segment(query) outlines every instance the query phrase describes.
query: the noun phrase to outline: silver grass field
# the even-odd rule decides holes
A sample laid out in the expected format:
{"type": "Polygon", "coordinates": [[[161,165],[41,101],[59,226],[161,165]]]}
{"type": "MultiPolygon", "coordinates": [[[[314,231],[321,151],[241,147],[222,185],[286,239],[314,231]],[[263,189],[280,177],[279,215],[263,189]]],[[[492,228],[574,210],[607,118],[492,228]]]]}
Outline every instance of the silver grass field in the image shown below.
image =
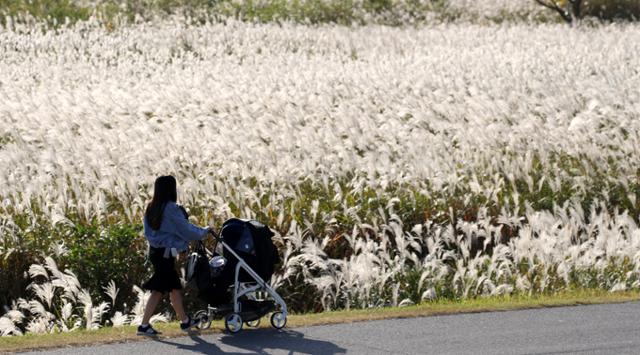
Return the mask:
{"type": "MultiPolygon", "coordinates": [[[[640,26],[632,24],[585,26],[509,24],[505,25],[444,24],[417,28],[315,26],[229,22],[193,26],[180,17],[108,30],[89,21],[53,32],[18,24],[0,34],[0,258],[24,252],[24,236],[40,229],[43,249],[27,251],[36,261],[28,271],[33,283],[0,314],[0,336],[139,324],[147,293],[137,287],[138,304],[122,310],[115,305],[121,286],[104,279],[104,290],[86,290],[77,279],[82,270],[58,269],[56,262],[68,252],[66,245],[48,230],[72,230],[76,224],[140,224],[155,175],[174,174],[179,182],[179,200],[188,207],[194,223],[218,225],[228,217],[258,218],[275,229],[283,263],[272,282],[288,297],[307,289],[322,310],[406,305],[442,297],[456,299],[496,295],[552,293],[573,288],[596,288],[614,291],[640,288],[640,185],[640,26]]],[[[170,317],[158,314],[157,322],[170,317]]]]}

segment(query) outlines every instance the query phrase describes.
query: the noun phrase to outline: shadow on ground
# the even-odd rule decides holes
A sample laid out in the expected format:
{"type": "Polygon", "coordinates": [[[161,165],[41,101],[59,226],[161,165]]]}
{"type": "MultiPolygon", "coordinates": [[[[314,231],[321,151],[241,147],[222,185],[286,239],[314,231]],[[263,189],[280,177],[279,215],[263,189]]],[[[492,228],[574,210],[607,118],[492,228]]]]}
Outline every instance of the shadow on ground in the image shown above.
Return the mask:
{"type": "Polygon", "coordinates": [[[224,334],[216,342],[209,339],[206,340],[196,334],[192,334],[190,337],[196,344],[183,344],[165,339],[159,339],[155,341],[174,346],[178,350],[189,351],[201,354],[217,354],[221,353],[228,354],[269,354],[269,351],[293,353],[312,354],[345,354],[347,350],[327,341],[305,338],[303,333],[290,330],[280,331],[269,329],[261,329],[244,331],[234,335],[224,334]],[[224,345],[225,350],[219,346],[224,345]],[[227,347],[232,348],[227,350],[227,347]]]}

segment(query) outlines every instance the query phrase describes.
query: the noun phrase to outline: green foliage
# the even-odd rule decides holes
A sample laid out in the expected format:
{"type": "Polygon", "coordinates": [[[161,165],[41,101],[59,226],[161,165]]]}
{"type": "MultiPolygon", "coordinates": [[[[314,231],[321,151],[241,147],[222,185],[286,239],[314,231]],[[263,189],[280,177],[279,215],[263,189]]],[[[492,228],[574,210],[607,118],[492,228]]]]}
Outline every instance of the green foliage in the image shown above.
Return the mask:
{"type": "Polygon", "coordinates": [[[31,263],[29,259],[25,258],[23,254],[18,252],[8,252],[10,253],[0,254],[0,291],[0,314],[3,306],[8,304],[24,294],[24,291],[29,283],[28,277],[25,274],[31,263]]]}
{"type": "Polygon", "coordinates": [[[103,228],[97,224],[90,225],[77,225],[67,232],[68,237],[63,239],[68,250],[68,254],[59,261],[60,266],[65,266],[77,271],[78,278],[82,285],[93,292],[92,297],[101,298],[98,294],[102,292],[102,288],[112,279],[121,289],[119,296],[119,301],[131,305],[136,296],[132,292],[132,285],[140,285],[149,275],[149,268],[145,256],[147,244],[142,235],[142,225],[111,225],[103,228]]]}
{"type": "MultiPolygon", "coordinates": [[[[228,203],[232,215],[243,215],[246,208],[254,212],[256,217],[286,235],[293,224],[307,228],[313,238],[330,238],[325,250],[328,258],[345,259],[355,252],[344,236],[352,233],[354,227],[364,223],[373,224],[382,223],[380,212],[392,209],[406,228],[428,222],[444,226],[458,220],[474,223],[481,208],[486,207],[488,216],[497,227],[502,208],[512,210],[517,205],[522,216],[525,212],[524,200],[536,211],[552,211],[554,207],[575,200],[581,201],[583,210],[590,211],[596,201],[604,201],[610,211],[627,212],[637,220],[640,211],[638,201],[629,201],[629,193],[640,194],[640,186],[636,180],[627,186],[615,183],[620,170],[613,161],[604,164],[558,152],[543,159],[534,154],[529,171],[530,180],[522,178],[514,179],[507,172],[491,177],[469,167],[461,167],[461,177],[475,175],[480,186],[502,185],[495,200],[488,200],[486,196],[473,194],[467,180],[451,188],[432,189],[428,181],[402,185],[390,185],[384,190],[367,187],[353,188],[359,179],[352,175],[325,182],[302,180],[291,189],[295,194],[277,200],[275,192],[251,179],[236,182],[262,193],[260,199],[235,200],[228,203]],[[581,179],[590,182],[578,191],[571,179],[581,179]],[[551,180],[557,178],[563,183],[552,189],[551,180]],[[287,211],[286,216],[279,216],[280,211],[287,211]]],[[[133,286],[142,284],[149,275],[150,267],[145,259],[146,244],[139,224],[125,224],[124,200],[108,199],[109,216],[100,220],[85,221],[83,217],[70,212],[66,216],[72,223],[52,224],[38,208],[39,204],[34,200],[29,214],[15,215],[8,206],[6,211],[16,225],[12,234],[0,240],[0,269],[14,269],[14,273],[0,273],[1,304],[20,297],[29,281],[24,276],[30,264],[41,261],[43,255],[51,255],[57,244],[62,243],[69,252],[65,256],[56,258],[62,268],[70,268],[76,272],[82,284],[95,293],[100,293],[103,286],[113,279],[121,290],[119,301],[131,304],[133,286]]],[[[317,311],[322,308],[319,293],[296,275],[283,284],[282,291],[291,301],[291,309],[298,311],[317,311]]],[[[519,266],[522,273],[527,274],[534,289],[556,289],[561,279],[552,266],[533,266],[525,263],[519,266]],[[550,277],[543,285],[541,277],[550,277]]],[[[416,301],[425,287],[419,288],[416,265],[406,265],[407,269],[395,282],[401,284],[400,297],[416,301]]],[[[610,287],[615,280],[602,280],[600,270],[574,270],[571,283],[577,287],[610,287]]],[[[452,277],[447,275],[445,284],[433,284],[439,297],[455,299],[462,297],[465,281],[457,288],[452,288],[452,277]]],[[[207,215],[207,209],[202,206],[188,206],[192,215],[219,225],[223,222],[219,217],[207,215]]],[[[517,229],[504,227],[498,240],[504,242],[517,235],[517,229]]],[[[629,267],[616,261],[608,274],[613,275],[628,271],[629,267]]],[[[451,244],[446,249],[459,253],[459,245],[451,244]]],[[[192,294],[187,302],[196,303],[192,294]]],[[[484,251],[491,255],[491,245],[484,251]]],[[[514,280],[499,280],[509,284],[514,280]]],[[[422,258],[429,252],[424,248],[422,258]]]]}
{"type": "Polygon", "coordinates": [[[417,268],[413,268],[408,270],[400,277],[396,281],[400,286],[399,300],[410,299],[413,303],[418,304],[422,302],[422,292],[426,289],[425,285],[421,285],[420,280],[423,270],[417,268]]]}
{"type": "Polygon", "coordinates": [[[275,0],[267,2],[258,2],[251,0],[240,2],[221,2],[218,8],[222,14],[238,18],[247,21],[268,22],[290,20],[303,23],[332,23],[349,24],[354,20],[353,3],[349,0],[345,1],[337,0],[330,1],[316,0],[296,0],[292,1],[280,0],[275,0]]]}
{"type": "Polygon", "coordinates": [[[5,135],[0,135],[0,149],[9,144],[13,143],[13,137],[9,134],[3,134],[5,135]]]}
{"type": "Polygon", "coordinates": [[[640,19],[640,2],[636,0],[590,0],[586,2],[584,10],[586,15],[608,20],[619,19],[637,20],[640,19]]]}
{"type": "Polygon", "coordinates": [[[0,0],[0,15],[1,13],[0,22],[4,26],[5,16],[18,17],[26,14],[38,19],[45,21],[48,25],[54,27],[65,23],[67,19],[71,22],[88,19],[91,14],[91,9],[76,5],[73,1],[67,0],[32,0],[28,1],[18,0],[0,0]]]}
{"type": "Polygon", "coordinates": [[[603,20],[617,20],[621,19],[632,20],[636,20],[640,18],[640,3],[635,0],[579,0],[574,2],[565,0],[536,0],[537,3],[553,11],[569,23],[579,20],[586,17],[594,17],[603,20]]]}
{"type": "MultiPolygon", "coordinates": [[[[193,22],[201,22],[213,18],[233,17],[245,21],[268,22],[287,20],[302,23],[334,23],[346,25],[366,23],[371,20],[389,25],[400,25],[428,20],[427,14],[440,21],[454,21],[463,15],[464,9],[450,7],[448,0],[408,0],[398,3],[388,0],[364,0],[360,5],[352,0],[271,0],[267,1],[247,0],[242,1],[220,0],[144,0],[140,1],[128,0],[110,0],[98,2],[94,5],[82,5],[70,0],[0,0],[0,25],[6,25],[6,15],[17,21],[26,21],[27,17],[35,18],[54,28],[64,24],[87,20],[91,15],[95,15],[109,30],[122,21],[133,22],[137,18],[145,20],[179,13],[187,15],[193,22]]],[[[633,0],[592,0],[585,3],[582,11],[584,16],[593,16],[603,19],[640,19],[640,3],[633,0]]],[[[540,22],[554,21],[551,12],[533,14],[526,12],[511,12],[503,11],[497,16],[493,16],[487,19],[496,23],[533,20],[540,22]]]]}
{"type": "Polygon", "coordinates": [[[58,245],[67,250],[64,256],[55,258],[62,270],[68,268],[74,271],[82,285],[92,292],[92,296],[102,299],[102,287],[113,279],[121,290],[117,304],[126,303],[130,305],[135,298],[131,287],[139,285],[148,277],[149,265],[147,265],[145,256],[147,244],[142,235],[142,225],[129,225],[123,224],[101,225],[96,222],[87,225],[77,219],[75,226],[65,225],[53,226],[39,215],[33,216],[18,216],[17,221],[23,227],[16,236],[15,242],[2,238],[3,244],[0,248],[0,269],[15,271],[10,273],[0,272],[0,305],[5,305],[23,295],[25,289],[29,282],[26,272],[31,264],[42,262],[42,258],[47,255],[58,245]]]}
{"type": "Polygon", "coordinates": [[[366,0],[364,3],[364,8],[369,11],[375,13],[380,13],[390,11],[392,8],[393,4],[391,0],[366,0]]]}

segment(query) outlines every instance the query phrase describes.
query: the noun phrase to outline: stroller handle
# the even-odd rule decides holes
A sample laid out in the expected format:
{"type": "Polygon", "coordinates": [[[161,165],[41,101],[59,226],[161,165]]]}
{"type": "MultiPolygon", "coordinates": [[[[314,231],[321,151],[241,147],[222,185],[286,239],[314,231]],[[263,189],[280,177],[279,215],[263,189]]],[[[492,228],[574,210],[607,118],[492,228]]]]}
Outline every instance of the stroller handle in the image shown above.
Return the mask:
{"type": "MultiPolygon", "coordinates": [[[[194,251],[195,251],[202,254],[206,254],[206,250],[204,240],[206,236],[202,238],[204,239],[194,241],[195,245],[194,247],[194,251]]],[[[208,230],[208,234],[211,235],[214,240],[216,244],[215,245],[222,240],[220,236],[213,228],[209,227],[208,230]]]]}
{"type": "Polygon", "coordinates": [[[220,236],[213,228],[209,228],[209,233],[216,241],[220,241],[221,240],[220,236]]]}

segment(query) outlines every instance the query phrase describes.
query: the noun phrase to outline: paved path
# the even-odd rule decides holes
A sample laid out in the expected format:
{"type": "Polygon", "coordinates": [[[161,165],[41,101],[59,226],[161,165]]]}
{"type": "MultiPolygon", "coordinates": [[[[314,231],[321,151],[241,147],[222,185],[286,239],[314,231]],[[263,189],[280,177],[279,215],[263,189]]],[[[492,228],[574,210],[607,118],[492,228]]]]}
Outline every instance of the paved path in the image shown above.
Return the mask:
{"type": "Polygon", "coordinates": [[[568,307],[531,310],[440,316],[410,319],[401,319],[292,329],[282,332],[267,329],[243,331],[236,335],[220,334],[98,346],[89,348],[74,348],[60,349],[47,354],[205,354],[225,353],[230,354],[468,354],[640,354],[640,302],[625,304],[568,307]]]}

